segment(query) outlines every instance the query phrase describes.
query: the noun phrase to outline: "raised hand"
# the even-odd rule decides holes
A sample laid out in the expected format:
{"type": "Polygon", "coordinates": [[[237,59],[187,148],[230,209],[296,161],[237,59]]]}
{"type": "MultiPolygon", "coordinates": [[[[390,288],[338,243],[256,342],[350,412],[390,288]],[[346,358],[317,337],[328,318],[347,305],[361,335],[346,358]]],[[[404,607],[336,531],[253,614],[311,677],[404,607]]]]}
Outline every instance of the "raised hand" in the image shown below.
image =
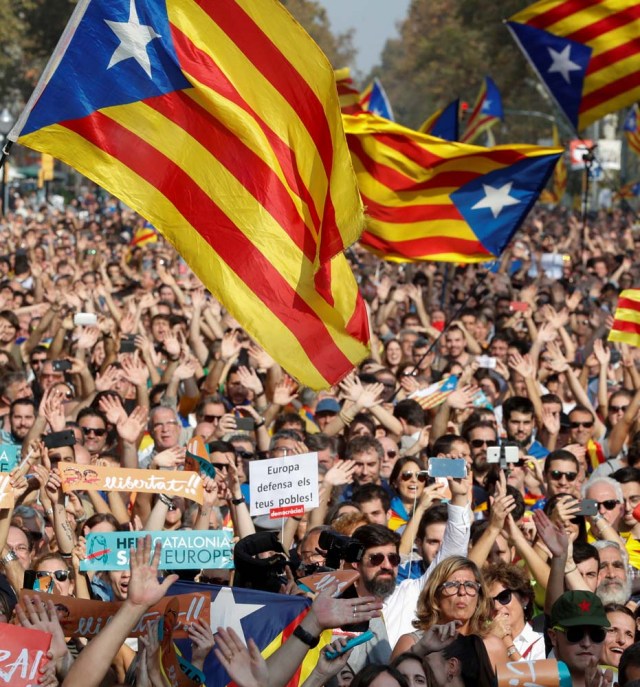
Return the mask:
{"type": "Polygon", "coordinates": [[[199,619],[187,627],[187,633],[192,645],[192,656],[191,661],[198,669],[202,670],[206,658],[213,648],[215,644],[214,637],[209,623],[199,619]]]}
{"type": "Polygon", "coordinates": [[[108,420],[112,425],[117,426],[126,420],[127,416],[126,412],[119,398],[119,397],[111,395],[101,397],[98,404],[100,410],[104,413],[108,420]]]}
{"type": "Polygon", "coordinates": [[[533,511],[532,517],[539,536],[554,557],[566,557],[569,544],[569,539],[564,528],[561,524],[552,522],[542,509],[533,511]]]}
{"type": "Polygon", "coordinates": [[[278,383],[275,388],[273,394],[273,403],[282,406],[287,406],[297,397],[298,385],[292,378],[287,375],[285,375],[278,383]]]}
{"type": "Polygon", "coordinates": [[[25,595],[22,600],[15,608],[17,618],[22,627],[39,630],[51,634],[52,638],[50,649],[53,661],[57,661],[67,655],[68,651],[63,630],[60,625],[56,608],[52,601],[48,599],[45,604],[38,596],[31,597],[25,595]]]}
{"type": "Polygon", "coordinates": [[[240,366],[237,371],[238,377],[243,386],[254,393],[256,397],[264,393],[264,388],[260,379],[254,369],[243,366],[240,366]]]}
{"type": "Polygon", "coordinates": [[[225,629],[219,626],[216,636],[214,652],[218,660],[238,687],[269,687],[269,672],[266,662],[253,639],[249,638],[247,648],[232,628],[225,629]]]}
{"type": "Polygon", "coordinates": [[[160,561],[161,543],[157,542],[152,555],[152,544],[151,536],[147,535],[143,539],[139,539],[137,549],[130,549],[130,561],[131,575],[128,590],[126,604],[137,606],[147,609],[160,601],[165,595],[169,587],[179,579],[177,575],[173,574],[166,577],[162,583],[158,583],[158,568],[160,561]]]}
{"type": "Polygon", "coordinates": [[[145,429],[148,419],[148,411],[146,407],[142,406],[136,406],[132,412],[125,420],[118,423],[116,427],[119,437],[125,442],[131,444],[137,444],[145,429]]]}
{"type": "Polygon", "coordinates": [[[323,484],[334,486],[339,486],[351,483],[354,471],[356,466],[355,461],[351,460],[339,460],[336,464],[327,471],[324,477],[323,484]]]}
{"type": "Polygon", "coordinates": [[[160,468],[176,469],[179,467],[184,465],[185,461],[185,448],[177,446],[162,451],[155,455],[151,463],[160,468]]]}

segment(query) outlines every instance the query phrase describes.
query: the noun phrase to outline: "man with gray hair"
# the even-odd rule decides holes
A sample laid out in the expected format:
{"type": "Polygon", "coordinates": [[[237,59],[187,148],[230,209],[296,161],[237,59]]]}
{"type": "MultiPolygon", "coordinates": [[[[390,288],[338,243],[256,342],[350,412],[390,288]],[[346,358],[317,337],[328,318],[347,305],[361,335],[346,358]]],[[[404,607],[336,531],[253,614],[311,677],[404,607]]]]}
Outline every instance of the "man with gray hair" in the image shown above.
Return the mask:
{"type": "Polygon", "coordinates": [[[602,518],[607,521],[616,532],[619,532],[619,528],[622,517],[624,513],[624,498],[620,484],[611,478],[598,476],[590,478],[582,487],[582,494],[583,498],[596,500],[598,513],[593,519],[594,525],[597,525],[597,521],[602,518]]]}
{"type": "Polygon", "coordinates": [[[593,544],[598,551],[600,560],[598,582],[596,593],[605,605],[612,604],[626,604],[631,595],[631,584],[628,574],[628,556],[626,550],[614,541],[598,541],[593,544]]]}

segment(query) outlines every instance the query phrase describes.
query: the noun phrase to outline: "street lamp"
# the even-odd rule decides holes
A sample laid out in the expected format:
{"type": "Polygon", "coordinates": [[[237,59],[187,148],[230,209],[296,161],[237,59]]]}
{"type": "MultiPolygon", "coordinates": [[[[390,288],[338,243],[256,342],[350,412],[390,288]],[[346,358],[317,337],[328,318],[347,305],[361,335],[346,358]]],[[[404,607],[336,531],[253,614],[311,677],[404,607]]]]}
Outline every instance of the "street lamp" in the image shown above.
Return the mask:
{"type": "Polygon", "coordinates": [[[6,213],[8,196],[7,191],[7,167],[6,158],[9,151],[5,151],[5,145],[7,141],[7,136],[13,127],[14,121],[12,115],[6,106],[0,113],[0,128],[1,146],[0,150],[1,172],[1,191],[0,195],[2,207],[1,215],[4,216],[6,213]]]}

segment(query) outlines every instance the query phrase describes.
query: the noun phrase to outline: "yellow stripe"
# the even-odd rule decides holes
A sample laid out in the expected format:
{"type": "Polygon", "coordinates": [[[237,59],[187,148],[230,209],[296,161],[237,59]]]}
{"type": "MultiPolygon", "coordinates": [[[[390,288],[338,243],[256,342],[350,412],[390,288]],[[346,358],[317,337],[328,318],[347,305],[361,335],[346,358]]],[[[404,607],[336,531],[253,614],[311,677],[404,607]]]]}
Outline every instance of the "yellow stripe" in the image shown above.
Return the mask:
{"type": "Polygon", "coordinates": [[[366,228],[370,231],[375,228],[375,235],[388,241],[408,241],[431,237],[439,237],[477,241],[477,237],[464,221],[448,221],[438,220],[419,222],[407,224],[400,224],[384,222],[376,219],[370,219],[366,228]]]}
{"type": "Polygon", "coordinates": [[[632,333],[622,332],[614,330],[611,330],[608,337],[609,341],[624,343],[636,347],[640,347],[640,336],[632,333]]]}
{"type": "MultiPolygon", "coordinates": [[[[121,199],[145,217],[165,235],[181,254],[187,257],[193,270],[214,294],[224,302],[234,317],[242,322],[249,335],[259,340],[292,374],[314,388],[325,388],[327,383],[310,361],[304,349],[288,328],[268,310],[256,295],[228,266],[211,247],[160,192],[117,160],[109,156],[82,138],[62,127],[53,126],[21,138],[20,142],[37,150],[49,152],[59,159],[71,165],[121,199]],[[235,297],[231,299],[223,297],[232,292],[235,297]]],[[[328,330],[348,358],[355,362],[366,355],[367,348],[336,328],[337,315],[334,311],[325,322],[328,330]]],[[[332,311],[325,303],[323,310],[332,311]]]]}
{"type": "Polygon", "coordinates": [[[640,289],[626,289],[621,292],[618,299],[627,299],[632,300],[637,302],[640,309],[640,289]]]}
{"type": "Polygon", "coordinates": [[[421,261],[446,262],[455,262],[467,264],[487,262],[492,259],[491,256],[484,255],[476,257],[454,253],[427,254],[413,258],[408,258],[401,255],[377,250],[369,246],[365,246],[367,250],[389,262],[400,263],[405,263],[421,261]]]}
{"type": "Polygon", "coordinates": [[[614,320],[630,322],[640,324],[640,312],[631,309],[623,308],[617,308],[614,315],[614,320]]]}

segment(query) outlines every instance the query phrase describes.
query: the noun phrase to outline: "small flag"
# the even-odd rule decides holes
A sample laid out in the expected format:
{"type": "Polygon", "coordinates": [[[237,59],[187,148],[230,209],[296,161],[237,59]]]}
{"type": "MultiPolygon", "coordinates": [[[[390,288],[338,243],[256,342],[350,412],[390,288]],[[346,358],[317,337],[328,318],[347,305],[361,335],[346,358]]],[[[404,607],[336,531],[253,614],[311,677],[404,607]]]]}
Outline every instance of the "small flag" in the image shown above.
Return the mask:
{"type": "Polygon", "coordinates": [[[611,341],[625,343],[636,347],[640,347],[640,289],[629,289],[621,292],[619,296],[616,309],[614,315],[614,321],[607,340],[611,341]]]}
{"type": "Polygon", "coordinates": [[[138,247],[150,244],[151,243],[157,243],[158,239],[157,233],[153,226],[149,222],[145,222],[144,226],[136,229],[130,243],[132,247],[138,246],[138,247]]]}
{"type": "MultiPolygon", "coordinates": [[[[546,189],[541,193],[540,202],[551,204],[558,204],[562,199],[566,190],[567,180],[567,170],[566,166],[565,155],[562,155],[559,159],[554,170],[552,181],[552,190],[546,189]]],[[[553,125],[553,143],[554,147],[561,147],[561,143],[557,126],[553,125]]]]}
{"type": "Polygon", "coordinates": [[[640,155],[640,133],[638,130],[638,105],[634,103],[630,109],[624,122],[623,128],[629,146],[636,154],[640,155]]]}
{"type": "Polygon", "coordinates": [[[638,21],[640,17],[640,5],[634,0],[540,0],[512,16],[506,23],[513,37],[539,77],[577,132],[609,113],[630,105],[640,99],[640,51],[638,47],[638,21]]]}
{"type": "Polygon", "coordinates": [[[377,77],[367,86],[360,96],[360,104],[363,110],[370,112],[378,116],[394,121],[394,117],[390,102],[382,85],[377,77]]]}
{"type": "Polygon", "coordinates": [[[501,95],[495,83],[488,75],[484,80],[474,105],[467,121],[466,127],[460,139],[461,142],[472,143],[484,132],[488,131],[495,124],[503,119],[503,112],[501,95]]]}
{"type": "Polygon", "coordinates": [[[420,132],[446,140],[451,141],[457,141],[459,138],[459,98],[450,103],[444,108],[440,109],[424,122],[419,129],[420,132]]]}
{"type": "Polygon", "coordinates": [[[591,439],[589,439],[586,446],[586,452],[589,459],[590,467],[590,472],[593,472],[599,465],[603,464],[606,460],[601,444],[591,439]]]}
{"type": "Polygon", "coordinates": [[[427,410],[438,406],[443,403],[447,396],[456,389],[458,380],[457,376],[452,375],[433,384],[426,388],[414,392],[408,397],[417,401],[423,409],[427,410]]]}
{"type": "Polygon", "coordinates": [[[636,180],[627,183],[620,187],[614,194],[614,200],[618,201],[622,199],[630,199],[636,197],[640,195],[640,181],[636,180]]]}

